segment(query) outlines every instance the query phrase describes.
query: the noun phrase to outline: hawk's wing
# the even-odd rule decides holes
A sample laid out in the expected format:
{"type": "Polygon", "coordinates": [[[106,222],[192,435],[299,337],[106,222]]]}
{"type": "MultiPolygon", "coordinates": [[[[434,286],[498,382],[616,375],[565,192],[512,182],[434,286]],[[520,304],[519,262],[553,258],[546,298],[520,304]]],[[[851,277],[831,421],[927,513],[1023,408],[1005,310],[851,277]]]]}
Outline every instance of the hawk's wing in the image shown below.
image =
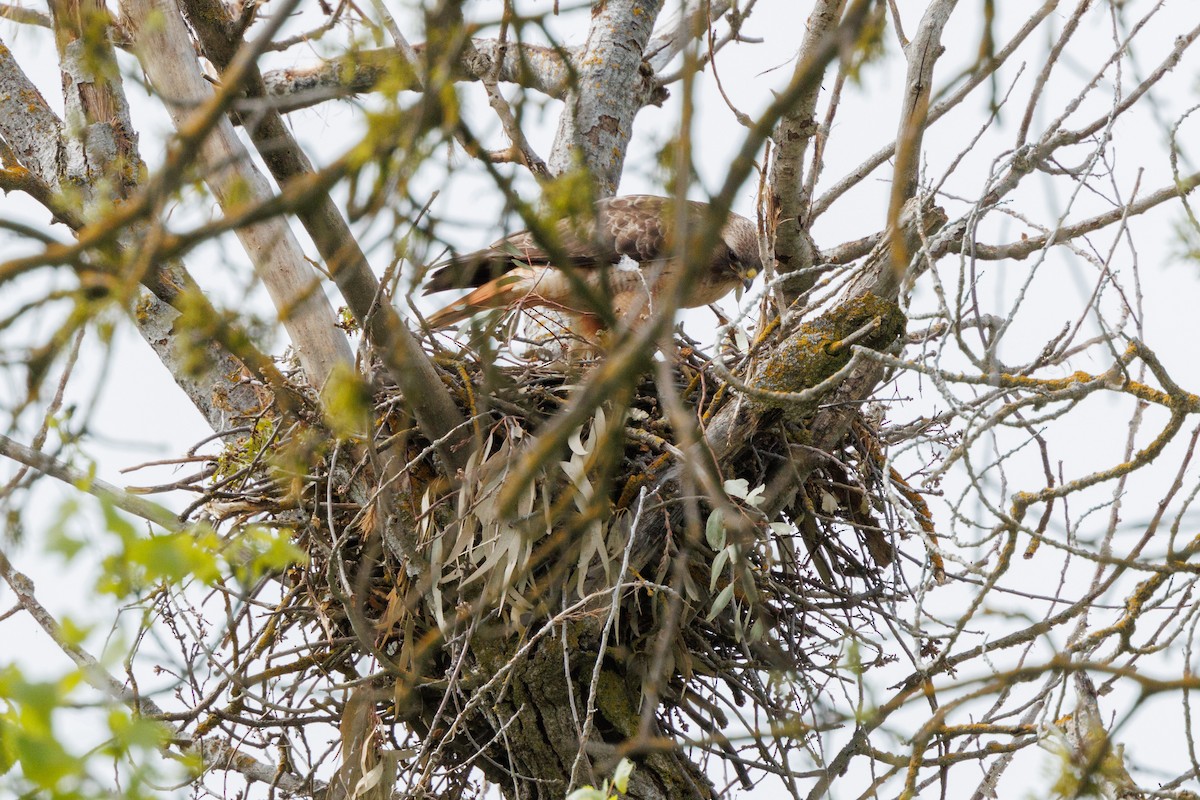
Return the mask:
{"type": "MultiPolygon", "coordinates": [[[[482,310],[522,304],[550,306],[566,310],[579,310],[572,284],[552,263],[547,253],[536,244],[531,233],[524,231],[507,237],[484,249],[455,257],[436,265],[425,290],[426,294],[457,288],[478,287],[466,296],[430,316],[429,323],[436,327],[454,324],[482,310]]],[[[557,230],[562,253],[584,281],[599,288],[603,267],[614,266],[625,257],[643,266],[666,257],[669,234],[664,220],[668,199],[659,197],[635,195],[608,199],[598,203],[596,219],[580,221],[564,220],[558,223],[557,230]]]]}

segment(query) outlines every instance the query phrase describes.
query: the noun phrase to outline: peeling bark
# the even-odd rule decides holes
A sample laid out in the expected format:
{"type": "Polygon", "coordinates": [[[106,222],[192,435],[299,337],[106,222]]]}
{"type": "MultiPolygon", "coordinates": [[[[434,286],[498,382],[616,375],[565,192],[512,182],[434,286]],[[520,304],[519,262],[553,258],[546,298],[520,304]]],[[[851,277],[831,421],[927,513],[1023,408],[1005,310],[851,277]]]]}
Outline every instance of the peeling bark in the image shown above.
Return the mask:
{"type": "Polygon", "coordinates": [[[66,178],[76,185],[92,187],[101,179],[109,179],[115,197],[126,198],[138,181],[143,167],[137,152],[137,138],[130,119],[128,105],[120,82],[112,79],[118,74],[114,50],[109,43],[87,33],[89,28],[108,21],[108,12],[103,3],[96,0],[51,0],[50,6],[59,54],[67,123],[73,129],[66,141],[65,156],[66,178]]]}

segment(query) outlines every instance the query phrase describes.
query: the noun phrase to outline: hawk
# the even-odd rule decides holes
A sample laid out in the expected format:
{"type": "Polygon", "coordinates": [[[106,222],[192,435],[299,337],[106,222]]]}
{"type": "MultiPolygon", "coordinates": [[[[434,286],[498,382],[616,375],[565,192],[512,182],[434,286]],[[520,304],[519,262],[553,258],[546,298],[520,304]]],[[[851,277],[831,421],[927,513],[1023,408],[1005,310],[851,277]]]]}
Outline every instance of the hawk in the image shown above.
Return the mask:
{"type": "MultiPolygon", "coordinates": [[[[673,199],[646,195],[629,195],[599,201],[593,220],[561,220],[556,227],[560,249],[577,277],[601,297],[611,297],[615,316],[634,325],[648,318],[660,288],[673,280],[683,267],[673,255],[672,226],[679,202],[673,199]]],[[[565,272],[557,268],[529,231],[521,231],[476,252],[456,256],[435,266],[424,294],[474,287],[473,291],[432,314],[427,321],[435,328],[450,326],[484,310],[501,308],[514,309],[541,307],[564,313],[573,332],[590,341],[603,326],[565,272]]],[[[705,266],[684,290],[681,307],[691,308],[709,305],[740,286],[746,286],[762,268],[755,223],[732,213],[722,227],[721,235],[705,266]]],[[[694,229],[705,223],[709,215],[709,205],[688,200],[685,208],[694,229]]]]}

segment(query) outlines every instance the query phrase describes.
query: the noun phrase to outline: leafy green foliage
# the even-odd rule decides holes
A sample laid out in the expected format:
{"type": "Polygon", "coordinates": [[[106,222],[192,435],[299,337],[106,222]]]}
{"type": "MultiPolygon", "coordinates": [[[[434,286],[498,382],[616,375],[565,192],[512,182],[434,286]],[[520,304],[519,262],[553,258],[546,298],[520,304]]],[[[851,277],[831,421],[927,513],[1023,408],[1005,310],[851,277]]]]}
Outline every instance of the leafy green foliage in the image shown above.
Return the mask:
{"type": "Polygon", "coordinates": [[[293,565],[307,563],[307,554],[292,542],[292,530],[252,525],[242,529],[224,548],[223,557],[232,566],[234,575],[245,584],[252,583],[265,574],[281,571],[293,565]]]}
{"type": "Polygon", "coordinates": [[[356,372],[352,366],[340,363],[335,366],[323,391],[323,397],[325,404],[326,418],[338,439],[362,438],[368,432],[373,408],[371,389],[362,376],[356,372]]]}
{"type": "Polygon", "coordinates": [[[265,573],[281,570],[305,560],[305,553],[290,542],[291,530],[252,525],[242,529],[224,542],[210,526],[198,525],[179,533],[144,535],[110,507],[105,507],[105,516],[111,532],[117,535],[121,546],[102,560],[103,573],[97,585],[100,591],[120,596],[135,594],[160,583],[180,585],[193,580],[216,584],[224,575],[232,575],[244,583],[252,582],[265,573]]]}
{"type": "Polygon", "coordinates": [[[270,419],[260,418],[255,423],[252,430],[248,436],[240,436],[230,440],[217,459],[217,477],[229,477],[248,465],[261,454],[274,435],[275,425],[270,419]]]}
{"type": "Polygon", "coordinates": [[[595,189],[591,175],[582,164],[576,163],[574,167],[543,185],[543,209],[547,227],[553,229],[550,221],[563,219],[575,221],[590,220],[595,212],[595,189]]]}
{"type": "Polygon", "coordinates": [[[881,2],[869,14],[854,43],[846,65],[846,73],[853,82],[861,84],[862,78],[862,68],[867,64],[882,59],[886,51],[886,16],[884,6],[881,2]]]}
{"type": "Polygon", "coordinates": [[[152,585],[162,582],[178,584],[194,577],[206,582],[215,582],[220,576],[216,554],[220,544],[215,532],[204,526],[178,533],[143,535],[129,521],[105,503],[104,514],[109,532],[116,534],[120,547],[102,560],[102,572],[97,588],[102,592],[123,596],[135,594],[152,585]]]}
{"type": "Polygon", "coordinates": [[[79,731],[63,724],[62,715],[73,705],[91,701],[79,670],[51,680],[32,680],[12,665],[0,669],[0,795],[80,799],[113,797],[112,766],[91,757],[100,753],[111,758],[121,779],[121,798],[153,797],[150,787],[162,778],[156,753],[169,740],[170,732],[163,724],[137,717],[120,706],[109,710],[106,726],[96,726],[95,734],[109,736],[97,747],[88,748],[79,731]]]}
{"type": "Polygon", "coordinates": [[[565,800],[616,800],[627,792],[629,779],[634,767],[634,763],[627,758],[623,758],[617,765],[612,778],[606,779],[599,789],[588,785],[575,790],[568,795],[565,800]]]}

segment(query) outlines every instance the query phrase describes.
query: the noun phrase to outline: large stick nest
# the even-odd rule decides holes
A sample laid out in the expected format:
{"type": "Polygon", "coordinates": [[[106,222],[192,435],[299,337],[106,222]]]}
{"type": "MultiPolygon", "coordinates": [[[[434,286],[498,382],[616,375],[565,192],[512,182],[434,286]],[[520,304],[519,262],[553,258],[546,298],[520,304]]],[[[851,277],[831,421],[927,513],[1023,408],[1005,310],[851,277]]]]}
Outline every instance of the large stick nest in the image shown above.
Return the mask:
{"type": "MultiPolygon", "coordinates": [[[[745,366],[744,355],[707,355],[693,342],[681,340],[663,367],[636,380],[632,391],[597,408],[561,451],[544,460],[536,480],[518,490],[515,514],[502,511],[499,496],[542,425],[569,404],[583,374],[577,366],[439,351],[432,353],[474,431],[468,465],[450,480],[440,473],[435,448],[410,422],[399,390],[376,381],[371,434],[335,442],[315,425],[280,430],[264,424],[225,453],[213,516],[293,526],[310,559],[285,575],[285,600],[275,612],[274,639],[259,640],[253,657],[268,658],[296,635],[329,644],[291,670],[293,683],[337,672],[359,679],[365,656],[393,678],[383,716],[409,722],[419,736],[458,679],[463,641],[527,641],[568,620],[588,620],[578,645],[585,650],[604,644],[628,677],[656,675],[660,725],[674,735],[695,722],[711,735],[727,725],[717,694],[731,689],[737,704],[749,700],[771,719],[792,721],[805,711],[815,692],[781,693],[763,678],[778,674],[811,686],[832,675],[854,630],[873,630],[904,590],[899,579],[897,538],[920,529],[929,542],[933,530],[923,501],[887,463],[880,415],[859,412],[836,447],[809,461],[807,476],[769,518],[762,508],[766,490],[799,450],[813,450],[805,417],[751,402],[752,434],[729,449],[714,473],[687,467],[697,442],[677,440],[692,435],[732,404],[751,403],[724,378],[745,366]],[[633,539],[650,514],[661,520],[651,541],[633,539]]],[[[888,659],[878,651],[857,656],[867,666],[888,659]]]]}

